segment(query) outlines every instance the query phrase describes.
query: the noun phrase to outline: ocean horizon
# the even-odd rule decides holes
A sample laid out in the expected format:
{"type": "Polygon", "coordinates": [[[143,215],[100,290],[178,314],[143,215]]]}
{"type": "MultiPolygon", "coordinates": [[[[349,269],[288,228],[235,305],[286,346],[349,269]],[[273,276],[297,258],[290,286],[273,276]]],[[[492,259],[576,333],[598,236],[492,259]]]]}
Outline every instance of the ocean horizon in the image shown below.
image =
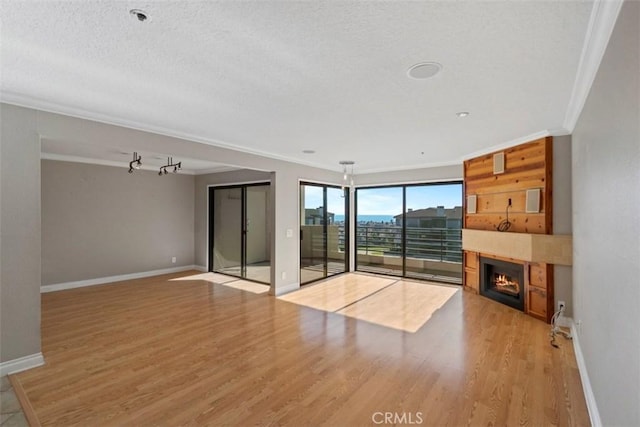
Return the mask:
{"type": "MultiPolygon", "coordinates": [[[[395,222],[393,215],[357,215],[357,222],[375,222],[382,223],[395,222]]],[[[345,216],[341,214],[337,215],[333,218],[337,222],[344,222],[345,216]]]]}

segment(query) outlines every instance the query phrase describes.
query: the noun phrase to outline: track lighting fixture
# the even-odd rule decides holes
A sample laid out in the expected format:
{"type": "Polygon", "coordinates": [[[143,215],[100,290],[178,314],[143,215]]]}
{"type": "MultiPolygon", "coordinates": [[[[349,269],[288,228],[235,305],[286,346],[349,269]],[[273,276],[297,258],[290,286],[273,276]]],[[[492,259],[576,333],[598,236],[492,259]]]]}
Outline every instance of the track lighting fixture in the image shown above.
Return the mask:
{"type": "Polygon", "coordinates": [[[159,171],[159,175],[162,176],[163,174],[166,175],[170,172],[166,169],[173,168],[173,173],[177,173],[181,168],[181,162],[175,163],[173,163],[173,158],[168,156],[167,165],[160,167],[159,171]]]}
{"type": "Polygon", "coordinates": [[[138,156],[138,152],[134,152],[133,155],[133,159],[129,164],[129,169],[128,171],[130,174],[134,172],[134,170],[140,169],[142,165],[141,162],[141,156],[138,156]]]}

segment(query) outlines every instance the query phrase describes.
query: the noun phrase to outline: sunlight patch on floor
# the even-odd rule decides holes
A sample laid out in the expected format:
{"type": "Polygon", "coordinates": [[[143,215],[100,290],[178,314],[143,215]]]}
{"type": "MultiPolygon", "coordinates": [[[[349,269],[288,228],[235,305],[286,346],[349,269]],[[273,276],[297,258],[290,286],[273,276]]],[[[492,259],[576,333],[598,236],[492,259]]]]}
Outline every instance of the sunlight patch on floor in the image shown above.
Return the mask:
{"type": "Polygon", "coordinates": [[[256,294],[264,294],[269,292],[270,286],[268,285],[242,280],[238,278],[221,274],[210,272],[207,273],[195,274],[190,274],[187,276],[179,277],[169,280],[172,281],[205,281],[211,284],[215,284],[253,293],[256,294]]]}
{"type": "Polygon", "coordinates": [[[190,274],[186,276],[170,279],[170,281],[185,281],[202,280],[211,283],[223,284],[229,282],[238,280],[237,278],[215,273],[209,272],[208,273],[194,274],[190,274]]]}
{"type": "Polygon", "coordinates": [[[270,265],[248,265],[245,269],[245,275],[243,278],[240,267],[234,267],[223,269],[217,270],[221,273],[224,273],[228,275],[235,276],[239,280],[244,278],[265,283],[266,284],[271,282],[270,272],[271,270],[270,265]]]}
{"type": "Polygon", "coordinates": [[[257,294],[264,294],[269,292],[270,287],[271,286],[267,285],[248,281],[240,280],[237,280],[224,283],[220,283],[220,285],[228,287],[257,294]]]}
{"type": "Polygon", "coordinates": [[[282,295],[278,299],[324,311],[333,312],[352,318],[387,327],[412,333],[417,331],[455,294],[461,290],[458,286],[436,284],[407,280],[401,280],[354,273],[349,273],[314,284],[308,285],[297,291],[282,295]]]}
{"type": "Polygon", "coordinates": [[[382,278],[371,276],[355,274],[350,274],[346,275],[341,275],[335,278],[315,284],[307,285],[300,290],[283,295],[277,298],[285,301],[325,311],[333,312],[339,310],[376,292],[393,283],[393,279],[382,278]]]}
{"type": "Polygon", "coordinates": [[[413,333],[419,330],[431,317],[441,307],[460,289],[455,287],[407,281],[399,281],[375,294],[336,312],[346,316],[388,327],[413,333]]]}

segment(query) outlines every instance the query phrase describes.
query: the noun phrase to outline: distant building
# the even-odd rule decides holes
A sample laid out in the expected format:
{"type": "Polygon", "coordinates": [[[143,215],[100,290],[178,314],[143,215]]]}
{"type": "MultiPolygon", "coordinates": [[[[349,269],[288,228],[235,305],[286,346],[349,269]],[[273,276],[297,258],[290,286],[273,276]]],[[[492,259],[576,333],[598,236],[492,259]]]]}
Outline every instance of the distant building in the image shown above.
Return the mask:
{"type": "MultiPolygon", "coordinates": [[[[444,208],[444,206],[437,206],[428,208],[415,210],[409,209],[405,216],[407,227],[433,228],[462,229],[462,207],[458,206],[451,208],[444,208]]],[[[396,226],[403,226],[403,214],[394,216],[396,226]]]]}
{"type": "MultiPolygon", "coordinates": [[[[324,217],[324,207],[319,207],[315,209],[305,209],[305,225],[322,225],[324,217]]],[[[334,224],[335,220],[335,214],[328,211],[328,224],[334,224]]]]}

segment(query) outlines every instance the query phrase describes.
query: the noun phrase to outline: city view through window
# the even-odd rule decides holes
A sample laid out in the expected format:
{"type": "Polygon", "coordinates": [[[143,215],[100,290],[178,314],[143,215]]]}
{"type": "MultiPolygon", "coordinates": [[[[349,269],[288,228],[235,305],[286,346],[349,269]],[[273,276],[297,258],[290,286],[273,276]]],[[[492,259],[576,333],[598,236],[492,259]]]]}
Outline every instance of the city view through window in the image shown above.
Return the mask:
{"type": "MultiPolygon", "coordinates": [[[[462,223],[462,183],[454,183],[415,185],[369,188],[360,188],[355,191],[356,217],[355,241],[350,247],[356,251],[356,270],[457,283],[461,283],[462,267],[461,233],[462,223]]],[[[345,240],[345,223],[344,200],[338,191],[328,196],[327,205],[333,207],[327,211],[327,224],[338,233],[339,250],[344,252],[345,240]],[[332,196],[340,200],[329,200],[332,196]]],[[[322,200],[309,197],[305,200],[305,224],[321,224],[325,214],[317,207],[322,205],[322,200]]]]}

